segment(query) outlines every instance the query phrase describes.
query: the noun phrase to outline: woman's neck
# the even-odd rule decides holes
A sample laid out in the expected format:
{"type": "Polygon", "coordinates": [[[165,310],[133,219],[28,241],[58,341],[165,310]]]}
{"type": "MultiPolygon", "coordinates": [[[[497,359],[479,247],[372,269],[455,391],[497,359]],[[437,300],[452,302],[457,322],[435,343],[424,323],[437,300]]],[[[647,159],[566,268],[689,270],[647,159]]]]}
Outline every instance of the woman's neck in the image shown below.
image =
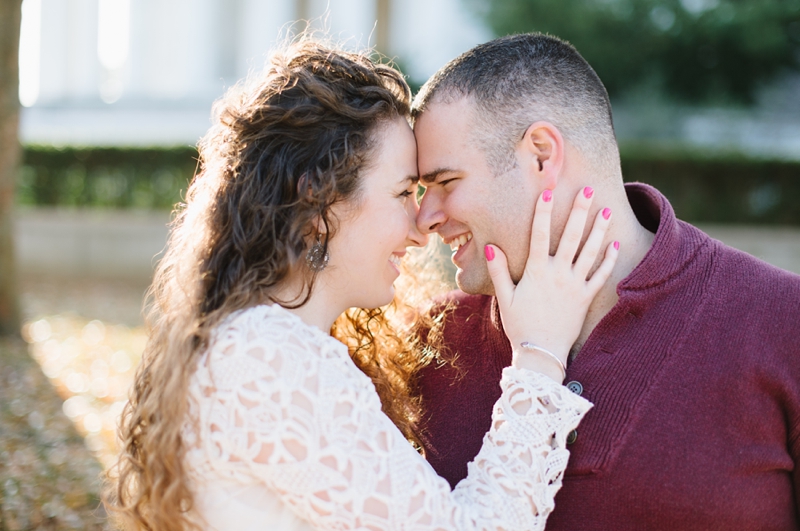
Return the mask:
{"type": "MultiPolygon", "coordinates": [[[[326,284],[324,275],[318,275],[314,285],[313,291],[306,303],[299,307],[288,310],[302,319],[305,323],[316,327],[328,334],[334,322],[346,309],[337,298],[331,296],[331,291],[326,284]]],[[[286,281],[277,291],[274,296],[280,300],[291,300],[304,298],[304,282],[297,277],[286,281]]]]}

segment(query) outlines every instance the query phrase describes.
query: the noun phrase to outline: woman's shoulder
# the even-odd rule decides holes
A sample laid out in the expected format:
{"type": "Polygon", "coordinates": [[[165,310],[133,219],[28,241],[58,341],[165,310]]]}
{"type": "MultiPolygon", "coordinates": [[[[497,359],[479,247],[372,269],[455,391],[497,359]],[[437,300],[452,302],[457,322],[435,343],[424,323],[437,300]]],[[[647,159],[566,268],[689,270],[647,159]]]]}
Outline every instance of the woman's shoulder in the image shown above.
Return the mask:
{"type": "Polygon", "coordinates": [[[317,328],[304,322],[301,318],[282,307],[275,305],[258,305],[232,313],[216,327],[212,335],[212,347],[225,349],[229,344],[255,344],[285,346],[309,350],[336,350],[345,348],[343,344],[317,328]]]}
{"type": "Polygon", "coordinates": [[[296,315],[278,305],[259,305],[235,312],[222,321],[212,332],[205,362],[214,380],[248,380],[252,377],[271,379],[287,376],[286,371],[292,372],[304,364],[307,369],[323,360],[341,360],[349,359],[346,346],[314,326],[305,323],[296,315]]]}

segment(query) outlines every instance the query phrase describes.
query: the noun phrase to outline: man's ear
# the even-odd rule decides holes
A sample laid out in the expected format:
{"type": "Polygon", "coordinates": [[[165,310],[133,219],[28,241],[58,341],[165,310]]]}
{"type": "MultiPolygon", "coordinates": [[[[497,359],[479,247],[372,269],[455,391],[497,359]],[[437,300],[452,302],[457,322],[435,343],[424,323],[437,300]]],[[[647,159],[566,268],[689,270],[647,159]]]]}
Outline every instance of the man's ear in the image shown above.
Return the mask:
{"type": "Polygon", "coordinates": [[[538,121],[531,124],[526,130],[518,148],[519,159],[525,166],[530,175],[538,180],[539,186],[543,189],[556,189],[564,164],[565,146],[563,137],[558,129],[552,123],[544,121],[538,121]]]}

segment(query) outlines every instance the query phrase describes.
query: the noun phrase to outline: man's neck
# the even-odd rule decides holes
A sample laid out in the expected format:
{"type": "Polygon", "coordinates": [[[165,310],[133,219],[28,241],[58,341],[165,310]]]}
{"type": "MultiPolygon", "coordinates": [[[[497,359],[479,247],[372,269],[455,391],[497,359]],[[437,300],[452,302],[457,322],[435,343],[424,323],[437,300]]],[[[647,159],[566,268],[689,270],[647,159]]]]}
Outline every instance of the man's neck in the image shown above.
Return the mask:
{"type": "Polygon", "coordinates": [[[589,309],[580,334],[571,355],[575,355],[586,342],[594,329],[618,302],[617,285],[631,274],[651,248],[655,235],[641,225],[625,199],[625,207],[618,207],[614,209],[614,221],[607,237],[607,241],[620,241],[620,254],[610,277],[596,297],[589,309]]]}

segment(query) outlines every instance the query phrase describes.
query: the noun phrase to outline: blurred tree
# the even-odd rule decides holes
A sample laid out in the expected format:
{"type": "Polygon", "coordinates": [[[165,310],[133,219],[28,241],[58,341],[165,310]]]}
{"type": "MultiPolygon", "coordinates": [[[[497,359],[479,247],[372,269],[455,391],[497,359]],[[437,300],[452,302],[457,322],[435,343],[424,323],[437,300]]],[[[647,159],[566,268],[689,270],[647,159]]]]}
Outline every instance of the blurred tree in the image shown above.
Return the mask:
{"type": "Polygon", "coordinates": [[[720,101],[752,102],[759,86],[786,71],[800,71],[800,0],[465,0],[485,16],[496,35],[536,31],[549,33],[570,41],[595,69],[612,95],[620,95],[633,86],[660,85],[668,94],[689,102],[720,101]]]}
{"type": "Polygon", "coordinates": [[[0,0],[0,335],[19,334],[20,319],[16,279],[12,225],[13,198],[21,151],[18,136],[19,106],[19,61],[18,57],[21,16],[21,0],[0,0]]]}

